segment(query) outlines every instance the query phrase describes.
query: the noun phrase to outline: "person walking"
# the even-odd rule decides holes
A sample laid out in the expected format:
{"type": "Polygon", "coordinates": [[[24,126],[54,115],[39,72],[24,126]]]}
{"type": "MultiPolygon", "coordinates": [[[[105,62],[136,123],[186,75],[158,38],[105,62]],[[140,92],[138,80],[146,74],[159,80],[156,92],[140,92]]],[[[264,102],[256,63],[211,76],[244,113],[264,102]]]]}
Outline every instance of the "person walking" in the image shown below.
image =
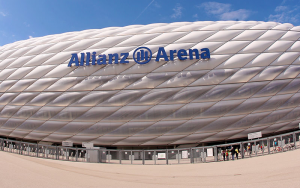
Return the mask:
{"type": "Polygon", "coordinates": [[[225,152],[226,158],[227,162],[229,159],[228,149],[226,149],[226,154],[225,152]]]}
{"type": "Polygon", "coordinates": [[[234,157],[235,151],[233,146],[230,151],[231,152],[232,160],[234,160],[234,157]]]}
{"type": "Polygon", "coordinates": [[[236,158],[238,160],[239,151],[238,146],[235,150],[236,158]]]}
{"type": "Polygon", "coordinates": [[[252,151],[252,147],[250,143],[248,143],[248,149],[249,155],[251,158],[252,151]]]}
{"type": "Polygon", "coordinates": [[[223,161],[225,161],[225,150],[222,150],[223,161]]]}

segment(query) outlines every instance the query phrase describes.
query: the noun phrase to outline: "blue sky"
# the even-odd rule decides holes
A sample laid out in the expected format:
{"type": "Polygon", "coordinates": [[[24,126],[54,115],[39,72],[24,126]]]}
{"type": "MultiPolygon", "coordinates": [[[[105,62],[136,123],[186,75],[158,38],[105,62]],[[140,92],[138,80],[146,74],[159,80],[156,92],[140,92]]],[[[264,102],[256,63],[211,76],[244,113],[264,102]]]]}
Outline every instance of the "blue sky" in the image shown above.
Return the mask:
{"type": "Polygon", "coordinates": [[[194,21],[200,21],[237,20],[274,21],[284,23],[288,22],[296,25],[300,25],[300,0],[238,0],[209,1],[195,0],[25,0],[0,0],[0,46],[9,43],[20,40],[52,34],[89,29],[96,29],[114,26],[123,26],[135,24],[165,23],[185,21],[193,22],[194,21]]]}

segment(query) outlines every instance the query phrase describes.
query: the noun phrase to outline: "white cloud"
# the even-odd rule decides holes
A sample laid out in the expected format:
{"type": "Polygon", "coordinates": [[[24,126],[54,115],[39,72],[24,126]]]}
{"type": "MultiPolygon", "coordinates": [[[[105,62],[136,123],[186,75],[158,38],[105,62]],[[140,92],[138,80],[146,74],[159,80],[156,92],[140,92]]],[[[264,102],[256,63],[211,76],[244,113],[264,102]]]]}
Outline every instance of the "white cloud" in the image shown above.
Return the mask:
{"type": "Polygon", "coordinates": [[[283,23],[288,23],[286,22],[297,24],[299,22],[300,14],[298,12],[300,11],[298,11],[300,7],[299,6],[295,6],[292,8],[291,8],[287,6],[277,6],[274,11],[277,13],[273,14],[270,14],[268,18],[268,21],[273,21],[283,23]]]}
{"type": "Polygon", "coordinates": [[[207,3],[203,3],[202,2],[201,7],[204,7],[206,12],[209,14],[213,14],[215,15],[222,14],[226,12],[230,12],[229,11],[231,7],[231,5],[229,4],[220,3],[216,2],[205,2],[207,3]]]}
{"type": "Polygon", "coordinates": [[[233,10],[231,4],[220,3],[216,2],[206,2],[197,7],[200,9],[204,8],[207,14],[216,16],[217,17],[221,20],[245,20],[251,15],[252,11],[244,9],[233,10]]]}
{"type": "Polygon", "coordinates": [[[288,9],[288,7],[286,6],[277,6],[275,9],[276,12],[284,11],[288,9]]]}
{"type": "Polygon", "coordinates": [[[193,17],[193,19],[194,17],[197,22],[198,20],[198,14],[194,14],[193,17]]]}
{"type": "Polygon", "coordinates": [[[180,18],[182,14],[182,10],[183,8],[178,2],[175,7],[174,9],[173,7],[173,11],[174,13],[170,16],[173,18],[180,18]]]}
{"type": "Polygon", "coordinates": [[[250,16],[251,12],[251,11],[243,9],[239,9],[239,10],[228,12],[226,12],[220,15],[222,21],[223,20],[245,20],[250,16]]]}
{"type": "Polygon", "coordinates": [[[30,36],[29,35],[29,39],[32,39],[34,37],[30,36]]]}
{"type": "Polygon", "coordinates": [[[23,22],[23,23],[26,27],[30,27],[30,24],[26,23],[28,22],[23,22]]]}
{"type": "Polygon", "coordinates": [[[154,2],[154,6],[157,8],[161,8],[160,4],[158,4],[155,0],[154,2]]]}
{"type": "Polygon", "coordinates": [[[1,15],[5,17],[6,16],[8,15],[3,12],[0,12],[1,15]]]}
{"type": "Polygon", "coordinates": [[[269,21],[279,22],[281,23],[285,23],[289,22],[294,23],[299,21],[298,18],[297,14],[296,16],[289,16],[289,15],[285,13],[280,13],[282,14],[269,15],[269,21]]]}

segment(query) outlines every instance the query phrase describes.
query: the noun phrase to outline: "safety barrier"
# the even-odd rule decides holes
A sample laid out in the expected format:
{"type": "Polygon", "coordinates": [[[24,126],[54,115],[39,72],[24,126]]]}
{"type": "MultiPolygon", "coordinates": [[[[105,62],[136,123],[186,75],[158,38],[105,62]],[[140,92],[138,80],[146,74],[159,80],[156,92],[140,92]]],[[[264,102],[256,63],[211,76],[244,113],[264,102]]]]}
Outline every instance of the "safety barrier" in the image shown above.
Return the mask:
{"type": "Polygon", "coordinates": [[[82,162],[102,163],[123,164],[138,164],[145,165],[176,164],[201,163],[234,160],[272,154],[283,152],[300,148],[300,130],[288,133],[264,138],[254,140],[250,140],[242,142],[238,142],[227,144],[199,147],[168,149],[133,150],[121,150],[101,148],[77,148],[71,147],[53,146],[31,143],[0,138],[0,150],[2,151],[41,158],[60,160],[82,162]]]}

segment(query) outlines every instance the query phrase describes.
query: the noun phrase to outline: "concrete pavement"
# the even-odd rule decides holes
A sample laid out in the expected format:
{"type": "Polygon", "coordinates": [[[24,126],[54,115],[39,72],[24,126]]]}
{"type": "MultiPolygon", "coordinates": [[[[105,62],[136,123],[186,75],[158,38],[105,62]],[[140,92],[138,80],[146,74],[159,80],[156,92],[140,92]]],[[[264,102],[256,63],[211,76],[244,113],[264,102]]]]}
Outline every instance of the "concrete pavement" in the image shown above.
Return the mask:
{"type": "Polygon", "coordinates": [[[13,188],[17,187],[28,188],[72,188],[117,187],[143,188],[152,187],[220,187],[224,188],[243,187],[270,187],[274,188],[279,187],[300,187],[300,149],[294,151],[240,160],[210,163],[171,165],[130,165],[108,164],[100,164],[51,160],[19,155],[0,151],[0,188],[13,188]]]}

